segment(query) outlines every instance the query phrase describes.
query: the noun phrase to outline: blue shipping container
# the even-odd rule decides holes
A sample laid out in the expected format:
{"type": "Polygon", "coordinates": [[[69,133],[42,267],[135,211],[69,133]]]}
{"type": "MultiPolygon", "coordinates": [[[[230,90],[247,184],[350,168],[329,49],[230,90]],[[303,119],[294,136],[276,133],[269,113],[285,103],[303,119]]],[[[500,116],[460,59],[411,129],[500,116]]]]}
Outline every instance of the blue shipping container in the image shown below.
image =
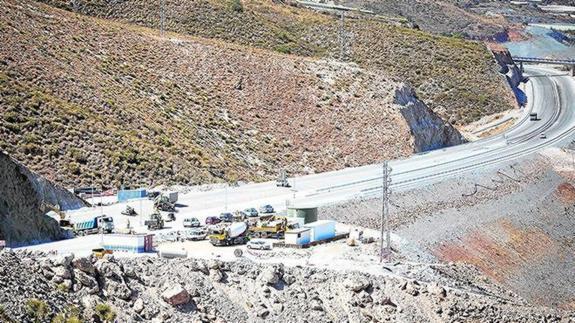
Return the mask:
{"type": "Polygon", "coordinates": [[[118,193],[117,197],[119,202],[127,201],[128,200],[132,199],[145,198],[147,195],[147,191],[144,189],[140,189],[136,190],[120,190],[118,193]]]}

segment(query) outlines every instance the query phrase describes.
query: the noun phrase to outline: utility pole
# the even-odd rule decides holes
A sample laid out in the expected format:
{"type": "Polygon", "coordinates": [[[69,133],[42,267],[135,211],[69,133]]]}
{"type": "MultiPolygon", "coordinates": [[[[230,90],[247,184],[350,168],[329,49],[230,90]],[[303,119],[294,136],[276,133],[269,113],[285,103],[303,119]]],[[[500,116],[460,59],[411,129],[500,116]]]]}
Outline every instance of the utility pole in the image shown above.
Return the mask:
{"type": "Polygon", "coordinates": [[[163,38],[164,36],[164,32],[165,14],[165,0],[160,0],[160,37],[163,38]]]}
{"type": "Polygon", "coordinates": [[[380,262],[383,262],[384,258],[388,260],[391,255],[390,239],[389,216],[389,200],[391,193],[390,185],[391,183],[391,179],[390,174],[392,170],[388,165],[388,161],[384,161],[382,168],[383,173],[382,180],[382,201],[381,224],[380,251],[380,262]],[[385,240],[385,247],[384,244],[384,238],[385,240]]]}
{"type": "Polygon", "coordinates": [[[345,22],[345,11],[341,9],[340,14],[340,26],[339,30],[340,40],[340,58],[342,61],[346,61],[345,54],[346,41],[345,22]]]}

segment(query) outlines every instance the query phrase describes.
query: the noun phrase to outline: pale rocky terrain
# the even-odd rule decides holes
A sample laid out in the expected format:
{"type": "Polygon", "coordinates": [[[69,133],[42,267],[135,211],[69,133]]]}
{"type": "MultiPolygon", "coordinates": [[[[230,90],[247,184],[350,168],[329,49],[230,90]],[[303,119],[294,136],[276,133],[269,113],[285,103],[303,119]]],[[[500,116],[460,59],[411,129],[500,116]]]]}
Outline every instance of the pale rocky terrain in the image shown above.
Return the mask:
{"type": "MultiPolygon", "coordinates": [[[[392,197],[391,224],[396,238],[393,246],[405,256],[427,262],[454,262],[471,264],[485,275],[534,304],[572,310],[575,299],[575,277],[571,269],[575,264],[573,253],[573,235],[575,231],[575,194],[572,159],[573,151],[551,149],[543,153],[491,169],[478,171],[464,177],[455,178],[414,190],[395,192],[392,197]]],[[[381,207],[381,199],[367,199],[323,208],[320,212],[323,217],[374,229],[379,228],[381,207]]]]}
{"type": "Polygon", "coordinates": [[[34,318],[25,310],[27,301],[34,298],[45,302],[49,310],[39,321],[47,321],[59,313],[89,320],[94,319],[94,310],[98,304],[108,304],[115,313],[117,321],[188,322],[230,322],[245,321],[256,322],[271,321],[298,322],[306,321],[321,322],[417,321],[448,322],[474,321],[523,322],[535,321],[568,322],[574,314],[530,306],[513,294],[472,292],[467,289],[447,287],[441,284],[410,279],[395,275],[376,276],[354,271],[337,271],[304,267],[288,267],[281,265],[260,265],[243,261],[228,262],[187,259],[179,260],[165,260],[153,258],[119,259],[108,256],[101,260],[68,256],[48,257],[44,254],[3,251],[0,255],[0,271],[4,278],[0,282],[0,300],[4,321],[29,322],[34,318]]]}

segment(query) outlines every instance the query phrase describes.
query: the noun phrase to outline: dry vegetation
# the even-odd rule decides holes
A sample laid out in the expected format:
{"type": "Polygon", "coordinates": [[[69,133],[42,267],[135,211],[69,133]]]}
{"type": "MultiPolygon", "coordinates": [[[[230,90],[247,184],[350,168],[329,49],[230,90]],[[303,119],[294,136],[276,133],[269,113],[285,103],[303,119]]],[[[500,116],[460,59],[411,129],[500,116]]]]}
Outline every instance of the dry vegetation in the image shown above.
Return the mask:
{"type": "Polygon", "coordinates": [[[397,112],[389,110],[397,83],[391,79],[406,79],[415,85],[420,96],[445,119],[462,124],[494,112],[509,109],[511,100],[483,45],[454,38],[442,37],[370,20],[348,20],[346,27],[354,39],[349,56],[360,66],[316,60],[337,53],[337,18],[264,0],[234,1],[199,0],[195,1],[166,1],[168,38],[162,40],[156,30],[146,28],[158,26],[158,8],[149,1],[106,2],[102,1],[76,2],[76,10],[88,16],[56,9],[52,6],[73,10],[66,1],[46,0],[52,7],[35,1],[2,1],[0,28],[0,147],[34,170],[64,185],[136,185],[270,179],[281,166],[300,173],[330,170],[410,155],[414,148],[406,123],[397,112]]]}
{"type": "Polygon", "coordinates": [[[384,157],[394,158],[408,155],[412,150],[409,131],[399,113],[388,109],[396,84],[381,75],[346,64],[306,59],[182,36],[179,40],[161,40],[151,30],[77,15],[32,2],[4,1],[0,37],[4,45],[0,51],[0,112],[2,117],[0,147],[33,169],[65,185],[92,184],[134,185],[166,183],[198,183],[222,180],[256,180],[270,177],[282,166],[294,171],[322,171],[366,163],[384,157]],[[382,123],[389,124],[383,132],[378,128],[382,123]],[[372,138],[377,138],[378,145],[372,145],[372,138]]]}
{"type": "MultiPolygon", "coordinates": [[[[377,67],[386,74],[406,80],[416,87],[418,96],[445,119],[455,124],[464,124],[477,120],[482,116],[509,109],[514,106],[514,100],[503,79],[497,73],[496,64],[483,44],[464,40],[458,37],[443,37],[391,24],[365,16],[360,19],[347,19],[346,26],[351,46],[348,56],[363,67],[377,67]]],[[[230,42],[306,56],[335,57],[339,56],[338,18],[305,9],[279,4],[269,0],[188,0],[184,1],[166,0],[166,29],[180,33],[224,40],[230,42]],[[234,3],[241,3],[240,10],[234,10],[234,3]]],[[[110,3],[104,0],[90,1],[78,0],[75,9],[65,0],[41,0],[53,5],[93,16],[123,21],[154,28],[159,26],[159,8],[155,2],[136,0],[110,3]]],[[[453,16],[450,20],[464,25],[483,26],[487,23],[450,4],[434,5],[425,4],[429,16],[440,17],[447,11],[453,16]]],[[[420,8],[404,0],[401,5],[406,7],[420,8]]],[[[436,22],[436,25],[453,25],[446,22],[436,22]]],[[[462,30],[463,26],[453,28],[462,30]]]]}

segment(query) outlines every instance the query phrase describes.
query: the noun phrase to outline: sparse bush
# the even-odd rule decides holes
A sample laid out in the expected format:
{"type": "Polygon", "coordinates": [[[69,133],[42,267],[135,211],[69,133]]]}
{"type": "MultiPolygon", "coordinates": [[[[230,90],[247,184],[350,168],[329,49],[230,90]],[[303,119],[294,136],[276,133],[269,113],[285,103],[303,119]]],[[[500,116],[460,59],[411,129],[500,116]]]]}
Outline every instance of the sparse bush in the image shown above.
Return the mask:
{"type": "Polygon", "coordinates": [[[242,5],[241,0],[231,0],[231,9],[235,12],[243,12],[244,8],[243,7],[243,3],[242,5]]]}
{"type": "Polygon", "coordinates": [[[95,308],[95,312],[99,319],[104,322],[113,322],[115,319],[117,315],[108,304],[100,303],[101,304],[97,304],[95,308]]]}
{"type": "Polygon", "coordinates": [[[7,313],[3,305],[0,304],[0,322],[4,322],[9,323],[15,322],[7,313]]]}
{"type": "Polygon", "coordinates": [[[39,322],[43,321],[46,317],[48,313],[49,309],[47,303],[43,301],[38,299],[32,298],[33,299],[29,299],[26,303],[26,309],[29,316],[33,318],[34,322],[39,322]]]}
{"type": "Polygon", "coordinates": [[[69,290],[67,285],[63,283],[59,284],[58,283],[57,288],[58,290],[64,293],[67,293],[69,290]]]}

